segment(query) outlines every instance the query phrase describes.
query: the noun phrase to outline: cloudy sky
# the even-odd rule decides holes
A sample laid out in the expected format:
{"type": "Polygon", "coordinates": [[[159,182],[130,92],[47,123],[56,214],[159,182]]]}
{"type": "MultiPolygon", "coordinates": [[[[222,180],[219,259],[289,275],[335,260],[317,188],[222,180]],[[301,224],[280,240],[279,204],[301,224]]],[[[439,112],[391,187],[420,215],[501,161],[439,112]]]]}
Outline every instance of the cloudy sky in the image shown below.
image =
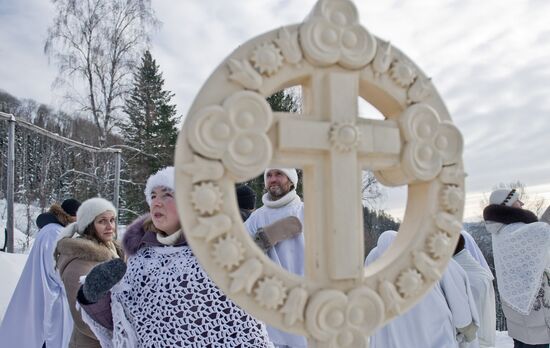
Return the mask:
{"type": "MultiPolygon", "coordinates": [[[[430,76],[445,101],[455,123],[463,133],[465,140],[464,158],[467,174],[467,218],[480,215],[479,201],[496,183],[520,180],[530,188],[532,195],[545,196],[550,204],[550,23],[547,17],[550,12],[550,0],[426,0],[408,1],[402,0],[368,1],[355,1],[359,10],[362,24],[372,33],[390,42],[410,57],[430,76]]],[[[185,114],[198,90],[213,70],[235,47],[257,35],[281,26],[302,21],[314,4],[315,0],[152,0],[156,15],[163,24],[153,37],[152,52],[164,74],[167,89],[175,92],[179,113],[185,114]]],[[[0,88],[20,98],[29,97],[45,103],[58,104],[60,92],[50,88],[57,72],[42,52],[46,31],[54,16],[53,7],[48,0],[0,0],[0,88]]],[[[405,199],[402,191],[390,190],[383,206],[399,216],[405,199]]]]}

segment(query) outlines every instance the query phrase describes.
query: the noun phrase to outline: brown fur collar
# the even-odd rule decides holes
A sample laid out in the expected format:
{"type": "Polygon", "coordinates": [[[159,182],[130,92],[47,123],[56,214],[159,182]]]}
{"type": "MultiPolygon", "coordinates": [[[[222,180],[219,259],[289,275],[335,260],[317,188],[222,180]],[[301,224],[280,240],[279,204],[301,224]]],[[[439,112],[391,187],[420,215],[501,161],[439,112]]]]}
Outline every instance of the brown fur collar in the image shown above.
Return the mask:
{"type": "Polygon", "coordinates": [[[53,214],[60,223],[61,225],[66,226],[70,223],[71,223],[71,216],[65,212],[59,204],[54,204],[49,208],[49,213],[53,214]]]}
{"type": "MultiPolygon", "coordinates": [[[[131,256],[137,253],[139,249],[152,246],[165,246],[157,240],[156,234],[159,231],[154,228],[151,219],[150,214],[145,214],[137,219],[127,227],[123,237],[123,241],[122,242],[126,255],[131,256]]],[[[183,234],[180,238],[173,246],[179,246],[188,245],[183,234]]]]}
{"type": "Polygon", "coordinates": [[[530,223],[537,222],[538,220],[537,216],[529,210],[501,205],[492,204],[486,207],[483,212],[483,216],[485,221],[489,221],[498,222],[504,224],[508,224],[520,222],[525,223],[530,223]]]}
{"type": "MultiPolygon", "coordinates": [[[[57,262],[57,267],[62,271],[65,266],[70,262],[75,259],[94,262],[101,262],[111,260],[114,256],[107,246],[85,238],[63,238],[58,241],[55,253],[55,258],[57,262]]],[[[114,242],[119,257],[123,257],[121,250],[117,243],[114,242]]]]}

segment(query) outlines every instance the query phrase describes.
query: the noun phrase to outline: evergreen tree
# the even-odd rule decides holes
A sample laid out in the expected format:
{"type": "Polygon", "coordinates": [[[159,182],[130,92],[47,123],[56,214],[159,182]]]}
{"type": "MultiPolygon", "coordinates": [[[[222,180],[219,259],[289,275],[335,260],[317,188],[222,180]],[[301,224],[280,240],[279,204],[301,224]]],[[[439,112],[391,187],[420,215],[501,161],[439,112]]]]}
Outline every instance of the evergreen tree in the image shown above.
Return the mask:
{"type": "MultiPolygon", "coordinates": [[[[298,99],[295,95],[285,92],[285,90],[280,90],[266,99],[270,105],[273,112],[297,112],[300,107],[298,99]]],[[[264,191],[264,186],[263,173],[255,178],[244,183],[251,187],[256,192],[256,207],[258,208],[263,205],[262,198],[264,191]]],[[[299,184],[296,189],[298,194],[302,197],[301,170],[298,169],[299,180],[299,184]]]]}
{"type": "Polygon", "coordinates": [[[125,102],[124,111],[128,116],[128,120],[121,127],[125,143],[126,173],[129,181],[123,188],[123,206],[129,214],[125,214],[128,219],[147,210],[143,196],[143,190],[147,178],[159,169],[173,163],[173,157],[178,131],[176,125],[180,118],[176,114],[176,105],[171,103],[171,98],[175,95],[169,91],[163,90],[164,80],[157,64],[149,51],[145,51],[140,65],[134,75],[133,87],[130,95],[125,102]]]}

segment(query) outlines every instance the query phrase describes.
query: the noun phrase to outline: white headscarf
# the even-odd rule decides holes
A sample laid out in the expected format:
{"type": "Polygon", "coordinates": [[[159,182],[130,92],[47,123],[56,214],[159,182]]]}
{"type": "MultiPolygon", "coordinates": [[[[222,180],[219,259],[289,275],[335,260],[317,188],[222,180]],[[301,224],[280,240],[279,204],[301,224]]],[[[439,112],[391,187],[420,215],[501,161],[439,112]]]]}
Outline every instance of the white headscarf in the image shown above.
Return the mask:
{"type": "Polygon", "coordinates": [[[492,272],[483,254],[472,236],[466,231],[462,230],[461,233],[464,238],[465,244],[464,248],[469,251],[471,255],[479,264],[482,267],[490,273],[492,272]]]}

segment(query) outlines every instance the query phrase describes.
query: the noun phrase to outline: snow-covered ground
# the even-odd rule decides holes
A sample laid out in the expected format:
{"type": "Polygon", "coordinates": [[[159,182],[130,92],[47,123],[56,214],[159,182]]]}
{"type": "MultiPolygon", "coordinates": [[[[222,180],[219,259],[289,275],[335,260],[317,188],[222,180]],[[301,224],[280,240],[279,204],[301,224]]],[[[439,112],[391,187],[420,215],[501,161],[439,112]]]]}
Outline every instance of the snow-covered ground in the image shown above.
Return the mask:
{"type": "Polygon", "coordinates": [[[11,254],[3,252],[0,252],[0,279],[2,280],[0,284],[0,323],[2,320],[5,312],[24,266],[27,259],[27,254],[11,254]]]}
{"type": "Polygon", "coordinates": [[[512,338],[507,335],[509,334],[505,331],[497,331],[496,334],[495,348],[513,348],[514,344],[512,338]]]}

